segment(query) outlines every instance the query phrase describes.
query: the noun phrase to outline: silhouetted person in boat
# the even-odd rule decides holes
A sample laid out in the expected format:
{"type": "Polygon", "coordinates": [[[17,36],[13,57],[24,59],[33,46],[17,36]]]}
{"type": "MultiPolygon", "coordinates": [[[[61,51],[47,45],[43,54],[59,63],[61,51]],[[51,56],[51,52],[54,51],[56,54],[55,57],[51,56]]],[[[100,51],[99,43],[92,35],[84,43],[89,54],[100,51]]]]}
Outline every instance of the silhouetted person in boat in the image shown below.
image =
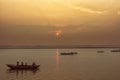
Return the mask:
{"type": "Polygon", "coordinates": [[[19,62],[17,60],[17,66],[19,66],[19,62]]]}
{"type": "Polygon", "coordinates": [[[32,66],[36,66],[36,64],[37,63],[33,62],[32,66]]]}

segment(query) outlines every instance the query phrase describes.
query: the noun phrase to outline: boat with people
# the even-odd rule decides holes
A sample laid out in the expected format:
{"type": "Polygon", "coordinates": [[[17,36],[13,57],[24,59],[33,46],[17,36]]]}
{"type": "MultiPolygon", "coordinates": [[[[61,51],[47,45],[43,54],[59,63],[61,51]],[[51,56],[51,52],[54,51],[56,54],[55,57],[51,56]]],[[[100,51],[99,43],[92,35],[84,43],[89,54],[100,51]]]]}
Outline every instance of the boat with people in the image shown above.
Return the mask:
{"type": "Polygon", "coordinates": [[[104,53],[104,51],[97,51],[97,53],[104,53]]]}
{"type": "Polygon", "coordinates": [[[64,52],[59,54],[64,55],[74,55],[79,53],[76,52],[66,52],[68,53],[64,52]]]}
{"type": "Polygon", "coordinates": [[[26,70],[30,70],[37,69],[41,66],[40,65],[36,65],[36,63],[34,61],[32,65],[27,65],[27,63],[25,63],[25,66],[22,61],[20,66],[18,61],[17,64],[18,65],[10,64],[6,64],[10,69],[23,70],[23,69],[26,70]]]}
{"type": "Polygon", "coordinates": [[[120,52],[120,49],[116,50],[111,50],[111,52],[120,52]]]}

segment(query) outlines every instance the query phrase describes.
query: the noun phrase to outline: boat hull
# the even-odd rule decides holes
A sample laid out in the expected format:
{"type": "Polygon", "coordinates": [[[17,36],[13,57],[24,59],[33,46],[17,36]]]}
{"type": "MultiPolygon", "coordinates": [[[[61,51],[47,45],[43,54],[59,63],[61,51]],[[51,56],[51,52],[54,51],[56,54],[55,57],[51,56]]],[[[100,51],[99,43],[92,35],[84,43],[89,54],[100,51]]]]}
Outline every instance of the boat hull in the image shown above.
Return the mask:
{"type": "Polygon", "coordinates": [[[72,52],[68,53],[59,53],[62,55],[74,55],[78,53],[76,52],[72,52]]]}
{"type": "Polygon", "coordinates": [[[120,50],[113,50],[110,52],[120,52],[120,50]]]}
{"type": "Polygon", "coordinates": [[[21,65],[17,66],[15,65],[7,64],[7,66],[11,69],[23,69],[27,70],[32,69],[37,69],[41,66],[39,65],[33,65],[35,66],[31,65],[21,65]]]}

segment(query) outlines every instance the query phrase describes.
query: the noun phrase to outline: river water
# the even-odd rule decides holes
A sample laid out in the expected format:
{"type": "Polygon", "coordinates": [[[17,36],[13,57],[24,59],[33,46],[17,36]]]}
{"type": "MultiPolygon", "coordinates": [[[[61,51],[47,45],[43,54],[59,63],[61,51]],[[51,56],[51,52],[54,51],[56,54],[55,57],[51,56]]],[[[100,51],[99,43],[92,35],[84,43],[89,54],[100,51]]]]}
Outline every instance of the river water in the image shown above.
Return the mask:
{"type": "Polygon", "coordinates": [[[112,48],[95,48],[89,49],[91,48],[85,48],[87,49],[81,48],[83,49],[0,49],[0,80],[120,80],[120,54],[119,52],[115,53],[111,52],[112,48]],[[22,62],[27,62],[27,64],[31,64],[34,62],[36,62],[36,64],[40,64],[39,70],[34,71],[32,70],[9,70],[9,68],[5,65],[8,64],[16,64],[17,61],[22,62]],[[78,52],[78,54],[71,56],[73,55],[60,55],[61,52],[78,52]],[[104,51],[104,53],[99,53],[96,51],[104,51]]]}

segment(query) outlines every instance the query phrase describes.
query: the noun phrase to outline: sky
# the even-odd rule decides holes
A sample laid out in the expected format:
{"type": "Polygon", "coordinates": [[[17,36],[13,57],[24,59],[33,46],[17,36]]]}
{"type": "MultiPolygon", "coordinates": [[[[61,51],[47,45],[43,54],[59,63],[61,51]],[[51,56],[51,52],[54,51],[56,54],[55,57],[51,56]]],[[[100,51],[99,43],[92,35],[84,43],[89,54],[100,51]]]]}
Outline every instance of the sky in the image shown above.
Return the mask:
{"type": "Polygon", "coordinates": [[[0,0],[0,45],[55,45],[104,45],[120,45],[120,0],[0,0]]]}

